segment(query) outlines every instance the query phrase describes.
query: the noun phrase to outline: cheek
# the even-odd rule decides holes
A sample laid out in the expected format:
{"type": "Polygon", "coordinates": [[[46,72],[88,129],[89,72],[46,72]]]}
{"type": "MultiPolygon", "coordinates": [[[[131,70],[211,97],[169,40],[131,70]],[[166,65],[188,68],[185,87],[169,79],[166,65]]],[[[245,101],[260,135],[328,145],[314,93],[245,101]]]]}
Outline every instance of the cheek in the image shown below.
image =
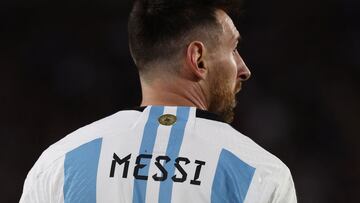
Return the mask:
{"type": "Polygon", "coordinates": [[[237,73],[236,66],[234,66],[234,63],[228,61],[228,62],[223,64],[223,70],[221,74],[222,76],[223,84],[227,86],[228,90],[231,91],[236,88],[237,78],[237,73]]]}
{"type": "Polygon", "coordinates": [[[225,57],[225,56],[220,60],[219,60],[215,66],[217,70],[216,72],[217,72],[215,77],[218,78],[220,77],[223,80],[227,82],[232,86],[235,85],[237,78],[237,67],[235,59],[233,56],[229,56],[225,57]]]}
{"type": "Polygon", "coordinates": [[[228,65],[229,73],[229,80],[231,87],[235,92],[237,88],[238,89],[239,84],[238,83],[238,72],[237,65],[234,59],[232,57],[232,60],[230,60],[228,65]]]}
{"type": "Polygon", "coordinates": [[[238,72],[237,68],[237,64],[233,56],[231,59],[231,60],[228,61],[228,63],[227,67],[229,74],[229,78],[230,76],[231,80],[235,80],[236,82],[238,72]]]}

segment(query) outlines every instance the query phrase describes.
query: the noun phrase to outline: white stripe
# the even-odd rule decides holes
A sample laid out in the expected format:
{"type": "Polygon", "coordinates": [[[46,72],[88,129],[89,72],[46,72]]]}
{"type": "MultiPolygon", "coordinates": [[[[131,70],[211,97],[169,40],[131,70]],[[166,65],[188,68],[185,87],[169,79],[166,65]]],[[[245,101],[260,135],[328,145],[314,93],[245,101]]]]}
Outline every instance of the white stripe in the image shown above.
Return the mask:
{"type": "Polygon", "coordinates": [[[112,136],[108,136],[103,138],[101,154],[100,153],[97,178],[97,202],[116,203],[120,202],[124,203],[128,202],[132,202],[133,186],[134,179],[133,176],[133,171],[138,153],[141,143],[144,127],[148,118],[150,108],[147,107],[136,122],[136,126],[131,129],[126,129],[122,132],[117,132],[112,136]],[[131,153],[131,157],[128,171],[127,178],[122,178],[124,167],[124,163],[120,166],[117,164],[114,177],[110,178],[111,163],[112,163],[114,153],[116,153],[118,157],[122,159],[131,153]]]}
{"type": "Polygon", "coordinates": [[[182,165],[182,168],[186,171],[188,176],[185,182],[181,183],[173,183],[172,200],[173,203],[193,202],[210,202],[212,181],[215,173],[215,170],[219,155],[219,150],[221,147],[218,140],[220,136],[211,129],[207,129],[205,124],[201,123],[201,119],[196,119],[196,109],[191,107],[188,123],[185,129],[185,134],[179,156],[190,158],[190,163],[186,165],[182,165]],[[189,183],[194,177],[197,164],[195,164],[195,160],[200,160],[206,162],[205,166],[202,167],[199,180],[201,181],[201,185],[193,185],[189,183]],[[201,131],[196,126],[204,126],[201,131]],[[212,130],[209,132],[206,130],[212,130]],[[216,137],[212,135],[217,135],[216,137]]]}
{"type": "Polygon", "coordinates": [[[58,169],[60,171],[54,172],[61,175],[56,175],[58,178],[53,185],[52,192],[53,192],[52,195],[54,195],[54,198],[50,198],[55,200],[55,202],[60,203],[64,203],[63,184],[64,186],[64,164],[63,164],[65,160],[65,156],[61,158],[59,162],[60,166],[58,169]]]}

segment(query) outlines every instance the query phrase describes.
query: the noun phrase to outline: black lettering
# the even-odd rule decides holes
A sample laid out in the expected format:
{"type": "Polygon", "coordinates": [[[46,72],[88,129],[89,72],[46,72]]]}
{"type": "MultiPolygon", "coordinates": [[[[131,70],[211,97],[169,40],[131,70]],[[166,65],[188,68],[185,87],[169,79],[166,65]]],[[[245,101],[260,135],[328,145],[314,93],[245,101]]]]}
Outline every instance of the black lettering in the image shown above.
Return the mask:
{"type": "Polygon", "coordinates": [[[116,165],[117,162],[119,165],[123,165],[121,164],[125,163],[124,166],[123,174],[122,176],[123,178],[127,178],[129,163],[131,161],[129,161],[131,157],[131,154],[127,155],[125,158],[121,159],[114,153],[113,156],[112,165],[111,163],[110,177],[114,177],[116,165]]]}
{"type": "Polygon", "coordinates": [[[177,158],[176,158],[174,166],[175,166],[177,170],[181,173],[182,177],[180,178],[176,177],[176,175],[173,176],[172,179],[174,182],[182,182],[186,181],[187,177],[187,173],[186,172],[181,166],[181,165],[178,163],[182,161],[186,163],[185,164],[186,166],[189,162],[190,163],[189,159],[185,157],[179,157],[177,158]]]}
{"type": "Polygon", "coordinates": [[[155,181],[163,181],[167,179],[167,176],[168,174],[166,170],[162,164],[161,165],[160,160],[165,160],[165,161],[164,165],[170,161],[170,158],[167,156],[159,156],[155,158],[157,159],[156,160],[155,164],[161,172],[162,173],[162,177],[161,175],[160,177],[156,174],[152,176],[155,181]]]}
{"type": "Polygon", "coordinates": [[[141,164],[141,160],[142,158],[147,159],[151,159],[152,157],[152,155],[150,154],[141,154],[137,157],[136,161],[136,165],[134,169],[134,173],[133,174],[136,179],[147,180],[148,178],[148,176],[143,175],[139,175],[139,170],[145,167],[147,165],[145,164],[141,164]]]}
{"type": "Polygon", "coordinates": [[[206,164],[205,163],[204,161],[195,160],[195,163],[198,164],[199,164],[196,168],[194,179],[190,181],[190,184],[196,185],[200,185],[201,183],[202,182],[198,180],[200,176],[201,167],[206,164]]]}

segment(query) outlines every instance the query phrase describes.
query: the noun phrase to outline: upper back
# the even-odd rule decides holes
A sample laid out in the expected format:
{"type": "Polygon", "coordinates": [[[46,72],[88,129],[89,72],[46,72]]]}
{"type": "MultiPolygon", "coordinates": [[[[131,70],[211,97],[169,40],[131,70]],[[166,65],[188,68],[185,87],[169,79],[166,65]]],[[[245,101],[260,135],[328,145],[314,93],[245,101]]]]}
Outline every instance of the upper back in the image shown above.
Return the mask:
{"type": "Polygon", "coordinates": [[[292,183],[290,171],[281,161],[260,147],[247,137],[238,132],[229,125],[221,121],[213,114],[190,107],[176,107],[150,106],[142,109],[122,111],[75,131],[50,147],[44,152],[28,175],[24,188],[23,201],[27,198],[35,198],[60,202],[190,202],[263,202],[275,201],[279,198],[282,191],[280,185],[290,180],[290,188],[292,183]],[[25,193],[42,185],[52,185],[52,188],[42,188],[42,192],[49,195],[34,197],[25,193]]]}

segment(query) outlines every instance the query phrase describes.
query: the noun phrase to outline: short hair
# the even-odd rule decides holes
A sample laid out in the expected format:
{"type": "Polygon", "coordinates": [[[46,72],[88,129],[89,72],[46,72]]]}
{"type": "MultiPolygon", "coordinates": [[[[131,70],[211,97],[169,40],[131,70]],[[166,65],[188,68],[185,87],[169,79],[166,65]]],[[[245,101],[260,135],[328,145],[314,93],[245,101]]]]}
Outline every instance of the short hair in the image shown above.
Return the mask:
{"type": "Polygon", "coordinates": [[[221,27],[216,18],[216,10],[221,9],[228,13],[232,13],[240,8],[241,0],[135,0],[132,10],[130,14],[128,23],[129,45],[130,51],[134,61],[140,73],[145,72],[150,70],[148,64],[161,61],[170,60],[174,60],[174,56],[180,54],[189,39],[197,34],[203,41],[212,41],[208,39],[216,39],[221,27]],[[219,30],[216,34],[216,29],[219,30]]]}

